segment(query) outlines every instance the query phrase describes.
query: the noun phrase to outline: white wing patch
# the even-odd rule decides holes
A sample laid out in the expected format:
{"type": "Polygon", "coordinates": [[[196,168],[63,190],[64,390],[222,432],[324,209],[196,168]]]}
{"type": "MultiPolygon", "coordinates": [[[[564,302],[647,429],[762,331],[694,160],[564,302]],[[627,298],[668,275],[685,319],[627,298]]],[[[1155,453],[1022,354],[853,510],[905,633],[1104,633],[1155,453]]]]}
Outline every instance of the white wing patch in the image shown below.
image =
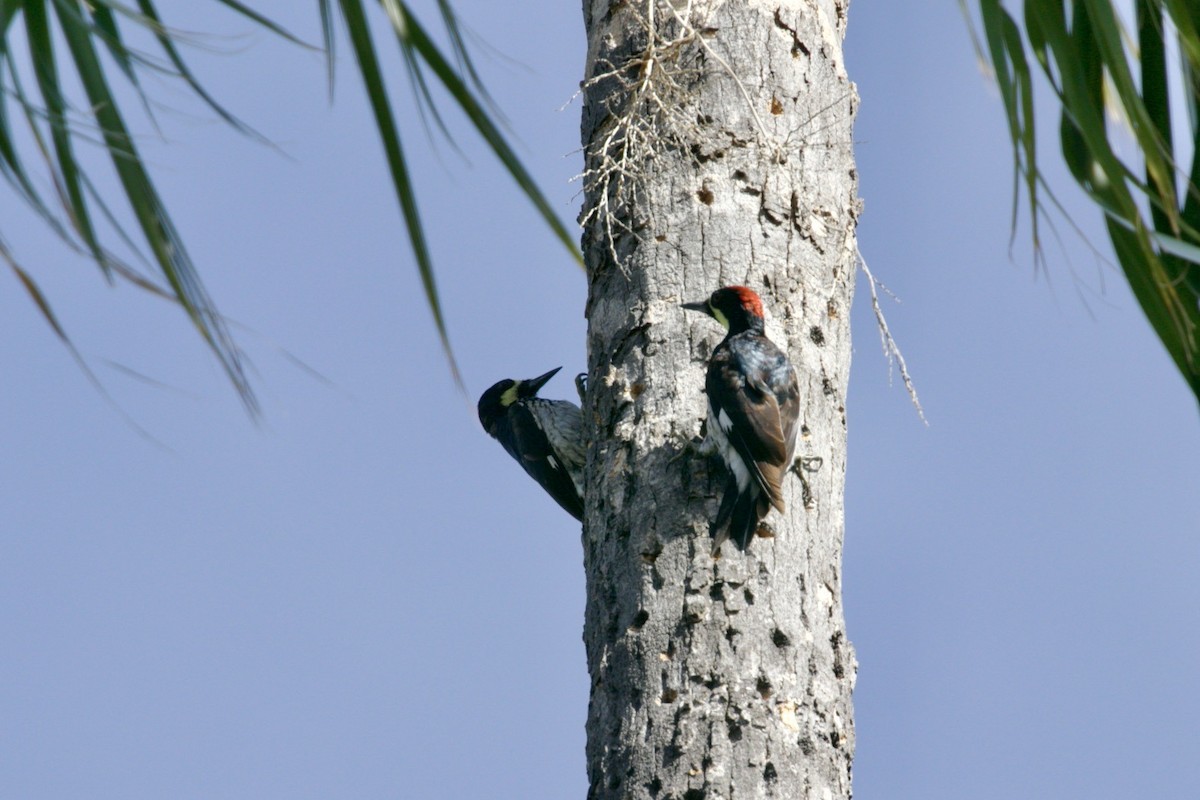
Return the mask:
{"type": "Polygon", "coordinates": [[[733,472],[739,491],[744,493],[750,485],[752,478],[750,470],[744,461],[742,457],[729,441],[728,432],[732,427],[732,422],[726,411],[722,409],[715,413],[710,403],[709,408],[709,416],[708,435],[715,445],[722,458],[733,472]]]}

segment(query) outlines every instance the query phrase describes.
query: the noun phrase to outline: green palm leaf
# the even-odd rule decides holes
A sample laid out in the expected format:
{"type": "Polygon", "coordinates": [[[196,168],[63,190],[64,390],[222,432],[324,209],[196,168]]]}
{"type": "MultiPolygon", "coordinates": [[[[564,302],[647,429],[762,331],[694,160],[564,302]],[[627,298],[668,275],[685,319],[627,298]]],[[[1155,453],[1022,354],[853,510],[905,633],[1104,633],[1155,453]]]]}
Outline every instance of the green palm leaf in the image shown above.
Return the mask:
{"type": "MultiPolygon", "coordinates": [[[[150,106],[138,74],[147,68],[178,80],[227,123],[250,136],[258,135],[206,91],[189,68],[174,35],[153,0],[0,0],[0,176],[70,247],[91,257],[109,280],[124,280],[177,302],[215,354],[252,416],[258,408],[237,346],[207,292],[135,143],[98,52],[103,47],[117,67],[112,73],[129,82],[148,111],[150,106]],[[98,138],[108,154],[134,219],[136,234],[121,228],[74,152],[77,140],[98,138]],[[53,191],[50,198],[40,193],[11,127],[14,113],[28,125],[37,155],[45,165],[53,191]],[[105,243],[107,234],[147,255],[160,276],[153,280],[120,260],[105,243]],[[154,60],[126,46],[120,24],[139,26],[152,35],[164,58],[154,60]],[[62,88],[77,83],[83,87],[87,105],[75,109],[62,88]],[[13,53],[28,50],[28,63],[19,63],[13,53]],[[15,37],[24,37],[27,48],[12,47],[15,37]],[[65,52],[55,50],[58,40],[66,43],[65,52]],[[35,86],[36,97],[24,87],[35,86]]],[[[336,17],[344,23],[374,116],[417,270],[454,379],[461,386],[437,289],[431,253],[419,213],[418,196],[405,160],[401,133],[372,39],[372,14],[393,28],[405,66],[417,89],[419,111],[430,111],[444,135],[450,136],[430,89],[430,79],[440,85],[577,262],[582,263],[574,241],[507,141],[465,46],[459,22],[446,0],[437,1],[448,42],[448,58],[402,0],[378,0],[382,9],[369,8],[360,0],[316,0],[332,93],[336,17]]],[[[6,246],[2,256],[58,335],[66,341],[65,332],[27,268],[19,266],[6,246]]],[[[210,0],[217,6],[300,46],[309,46],[278,24],[239,0],[210,0]]]]}
{"type": "Polygon", "coordinates": [[[977,0],[987,54],[1002,96],[1014,158],[1014,236],[1019,187],[1023,185],[1030,203],[1035,251],[1040,247],[1037,223],[1047,199],[1061,210],[1039,166],[1032,98],[1034,63],[1060,103],[1060,151],[1073,177],[1105,216],[1108,234],[1118,261],[1140,307],[1195,396],[1200,400],[1200,117],[1200,32],[1197,27],[1200,5],[1194,0],[1136,0],[1136,32],[1126,30],[1111,0],[1026,0],[1023,7],[1024,32],[999,0],[977,0]],[[1171,96],[1172,72],[1186,89],[1191,135],[1184,146],[1177,147],[1172,131],[1171,96]],[[1139,158],[1131,163],[1119,155],[1117,140],[1132,136],[1139,158]],[[1179,65],[1169,65],[1165,56],[1169,36],[1177,38],[1181,57],[1179,65]],[[1112,121],[1114,113],[1128,123],[1125,129],[1112,121]]]}

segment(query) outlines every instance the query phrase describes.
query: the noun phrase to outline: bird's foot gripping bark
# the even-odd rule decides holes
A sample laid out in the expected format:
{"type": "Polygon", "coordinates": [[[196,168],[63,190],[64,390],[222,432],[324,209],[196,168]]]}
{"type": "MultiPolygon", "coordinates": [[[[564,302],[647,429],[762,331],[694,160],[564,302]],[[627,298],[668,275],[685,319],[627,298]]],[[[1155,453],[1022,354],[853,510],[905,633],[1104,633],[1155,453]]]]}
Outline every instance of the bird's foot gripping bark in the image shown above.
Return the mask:
{"type": "Polygon", "coordinates": [[[692,438],[685,441],[674,455],[669,458],[667,463],[670,467],[686,456],[691,455],[698,456],[703,459],[708,459],[717,454],[717,445],[707,436],[701,439],[692,438]]]}

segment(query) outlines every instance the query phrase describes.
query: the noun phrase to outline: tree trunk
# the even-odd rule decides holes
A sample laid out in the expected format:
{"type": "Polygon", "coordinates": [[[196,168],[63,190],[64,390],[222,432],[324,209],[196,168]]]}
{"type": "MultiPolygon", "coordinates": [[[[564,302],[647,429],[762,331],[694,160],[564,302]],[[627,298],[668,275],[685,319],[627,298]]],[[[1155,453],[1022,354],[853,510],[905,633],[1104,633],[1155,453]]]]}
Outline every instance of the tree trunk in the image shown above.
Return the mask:
{"type": "Polygon", "coordinates": [[[858,97],[841,64],[847,0],[712,1],[584,0],[588,50],[582,129],[585,158],[584,250],[589,274],[589,389],[584,408],[589,445],[584,543],[588,593],[584,636],[592,685],[586,737],[591,797],[691,800],[726,798],[848,798],[854,741],[851,700],[857,665],[844,629],[840,577],[846,444],[845,395],[850,359],[849,312],[856,266],[855,224],[859,209],[850,134],[858,97]],[[725,333],[711,320],[678,307],[728,284],[746,284],[763,296],[770,338],[788,351],[800,378],[802,425],[797,467],[784,483],[787,515],[772,511],[745,553],[731,542],[714,558],[708,528],[724,484],[724,467],[695,453],[706,408],[703,386],[706,359],[725,333]]]}

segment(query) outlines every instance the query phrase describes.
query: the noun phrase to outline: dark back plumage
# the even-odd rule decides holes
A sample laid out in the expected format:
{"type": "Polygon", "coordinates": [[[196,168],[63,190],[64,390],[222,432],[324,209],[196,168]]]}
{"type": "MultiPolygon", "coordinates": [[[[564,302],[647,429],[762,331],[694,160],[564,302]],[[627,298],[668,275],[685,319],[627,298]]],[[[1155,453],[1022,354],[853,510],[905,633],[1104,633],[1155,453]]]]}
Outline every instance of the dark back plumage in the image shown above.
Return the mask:
{"type": "Polygon", "coordinates": [[[795,371],[783,351],[763,336],[750,331],[730,335],[714,350],[706,377],[706,391],[710,398],[718,397],[721,411],[729,417],[729,441],[751,468],[751,472],[773,506],[783,513],[785,508],[781,487],[783,476],[793,460],[798,427],[799,391],[795,371]]]}
{"type": "Polygon", "coordinates": [[[685,308],[708,314],[727,327],[727,335],[715,348],[709,362],[705,383],[709,409],[708,435],[731,471],[721,505],[711,526],[715,552],[726,537],[732,536],[744,550],[759,524],[772,505],[783,513],[785,506],[781,484],[794,459],[798,429],[799,391],[796,374],[786,354],[765,336],[761,298],[745,286],[731,286],[716,290],[706,301],[684,304],[685,308]]]}

